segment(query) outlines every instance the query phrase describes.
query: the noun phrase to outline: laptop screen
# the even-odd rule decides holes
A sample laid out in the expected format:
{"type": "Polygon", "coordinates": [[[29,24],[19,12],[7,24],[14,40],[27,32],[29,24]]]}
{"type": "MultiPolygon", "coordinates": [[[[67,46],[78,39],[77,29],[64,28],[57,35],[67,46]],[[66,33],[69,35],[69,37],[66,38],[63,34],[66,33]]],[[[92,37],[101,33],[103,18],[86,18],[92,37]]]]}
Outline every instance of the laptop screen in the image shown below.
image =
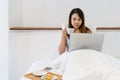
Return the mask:
{"type": "Polygon", "coordinates": [[[68,51],[71,51],[81,49],[92,49],[100,51],[102,50],[102,46],[104,38],[104,34],[100,33],[90,33],[92,34],[84,33],[73,33],[71,34],[70,35],[70,41],[69,42],[68,51]]]}

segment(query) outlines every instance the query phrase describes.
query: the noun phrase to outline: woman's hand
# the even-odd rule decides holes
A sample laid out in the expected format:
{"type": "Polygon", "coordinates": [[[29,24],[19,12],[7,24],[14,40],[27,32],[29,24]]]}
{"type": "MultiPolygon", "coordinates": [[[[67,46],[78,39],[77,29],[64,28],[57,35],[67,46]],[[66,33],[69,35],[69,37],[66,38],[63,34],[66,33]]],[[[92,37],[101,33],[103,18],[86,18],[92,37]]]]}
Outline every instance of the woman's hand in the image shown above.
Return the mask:
{"type": "Polygon", "coordinates": [[[66,38],[68,34],[67,33],[66,27],[63,31],[62,29],[62,35],[65,39],[66,38]]]}

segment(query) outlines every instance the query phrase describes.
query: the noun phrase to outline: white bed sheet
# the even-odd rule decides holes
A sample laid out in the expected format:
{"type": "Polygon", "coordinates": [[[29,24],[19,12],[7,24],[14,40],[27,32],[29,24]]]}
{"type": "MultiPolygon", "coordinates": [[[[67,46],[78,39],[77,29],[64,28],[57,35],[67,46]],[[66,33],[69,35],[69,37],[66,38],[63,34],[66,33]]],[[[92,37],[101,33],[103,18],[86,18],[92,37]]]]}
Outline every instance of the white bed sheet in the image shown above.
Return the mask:
{"type": "MultiPolygon", "coordinates": [[[[67,53],[67,52],[56,59],[54,60],[50,66],[54,68],[55,69],[60,70],[63,74],[63,79],[61,80],[120,80],[120,60],[117,59],[112,56],[109,55],[104,53],[93,50],[86,49],[84,50],[77,50],[67,53]]],[[[39,66],[42,64],[40,62],[36,62],[38,63],[33,64],[31,68],[27,71],[30,72],[31,72],[39,69],[40,70],[39,66]]],[[[29,79],[28,79],[24,77],[23,77],[19,80],[31,80],[29,79]]]]}
{"type": "Polygon", "coordinates": [[[111,56],[104,53],[93,50],[86,49],[84,50],[78,50],[70,52],[70,54],[65,68],[63,76],[63,80],[120,80],[120,60],[117,59],[111,56]]]}

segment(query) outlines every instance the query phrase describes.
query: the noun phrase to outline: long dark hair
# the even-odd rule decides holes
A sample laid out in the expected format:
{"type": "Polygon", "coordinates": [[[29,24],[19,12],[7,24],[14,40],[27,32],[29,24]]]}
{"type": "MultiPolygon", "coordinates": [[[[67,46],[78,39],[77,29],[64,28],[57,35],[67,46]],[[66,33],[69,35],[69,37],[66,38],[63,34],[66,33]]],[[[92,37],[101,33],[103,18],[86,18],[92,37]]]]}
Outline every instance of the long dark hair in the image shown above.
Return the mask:
{"type": "Polygon", "coordinates": [[[69,18],[68,27],[73,28],[74,28],[71,23],[71,18],[74,13],[78,14],[81,19],[82,19],[82,23],[79,27],[80,32],[83,33],[89,33],[87,32],[91,33],[91,30],[85,26],[85,19],[83,11],[79,8],[75,8],[73,9],[72,9],[69,15],[69,18]]]}

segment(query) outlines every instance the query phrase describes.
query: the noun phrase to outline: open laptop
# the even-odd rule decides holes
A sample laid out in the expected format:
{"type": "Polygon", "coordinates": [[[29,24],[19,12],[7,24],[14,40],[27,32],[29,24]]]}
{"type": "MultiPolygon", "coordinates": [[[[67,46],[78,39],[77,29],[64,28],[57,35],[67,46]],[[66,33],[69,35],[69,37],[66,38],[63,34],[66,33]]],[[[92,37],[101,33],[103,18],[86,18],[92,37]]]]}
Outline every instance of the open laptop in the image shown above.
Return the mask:
{"type": "Polygon", "coordinates": [[[102,46],[104,38],[104,34],[100,33],[90,33],[92,34],[84,33],[74,33],[70,34],[70,40],[68,44],[69,44],[68,49],[68,51],[71,51],[81,49],[91,49],[95,50],[100,51],[102,50],[102,46]]]}

